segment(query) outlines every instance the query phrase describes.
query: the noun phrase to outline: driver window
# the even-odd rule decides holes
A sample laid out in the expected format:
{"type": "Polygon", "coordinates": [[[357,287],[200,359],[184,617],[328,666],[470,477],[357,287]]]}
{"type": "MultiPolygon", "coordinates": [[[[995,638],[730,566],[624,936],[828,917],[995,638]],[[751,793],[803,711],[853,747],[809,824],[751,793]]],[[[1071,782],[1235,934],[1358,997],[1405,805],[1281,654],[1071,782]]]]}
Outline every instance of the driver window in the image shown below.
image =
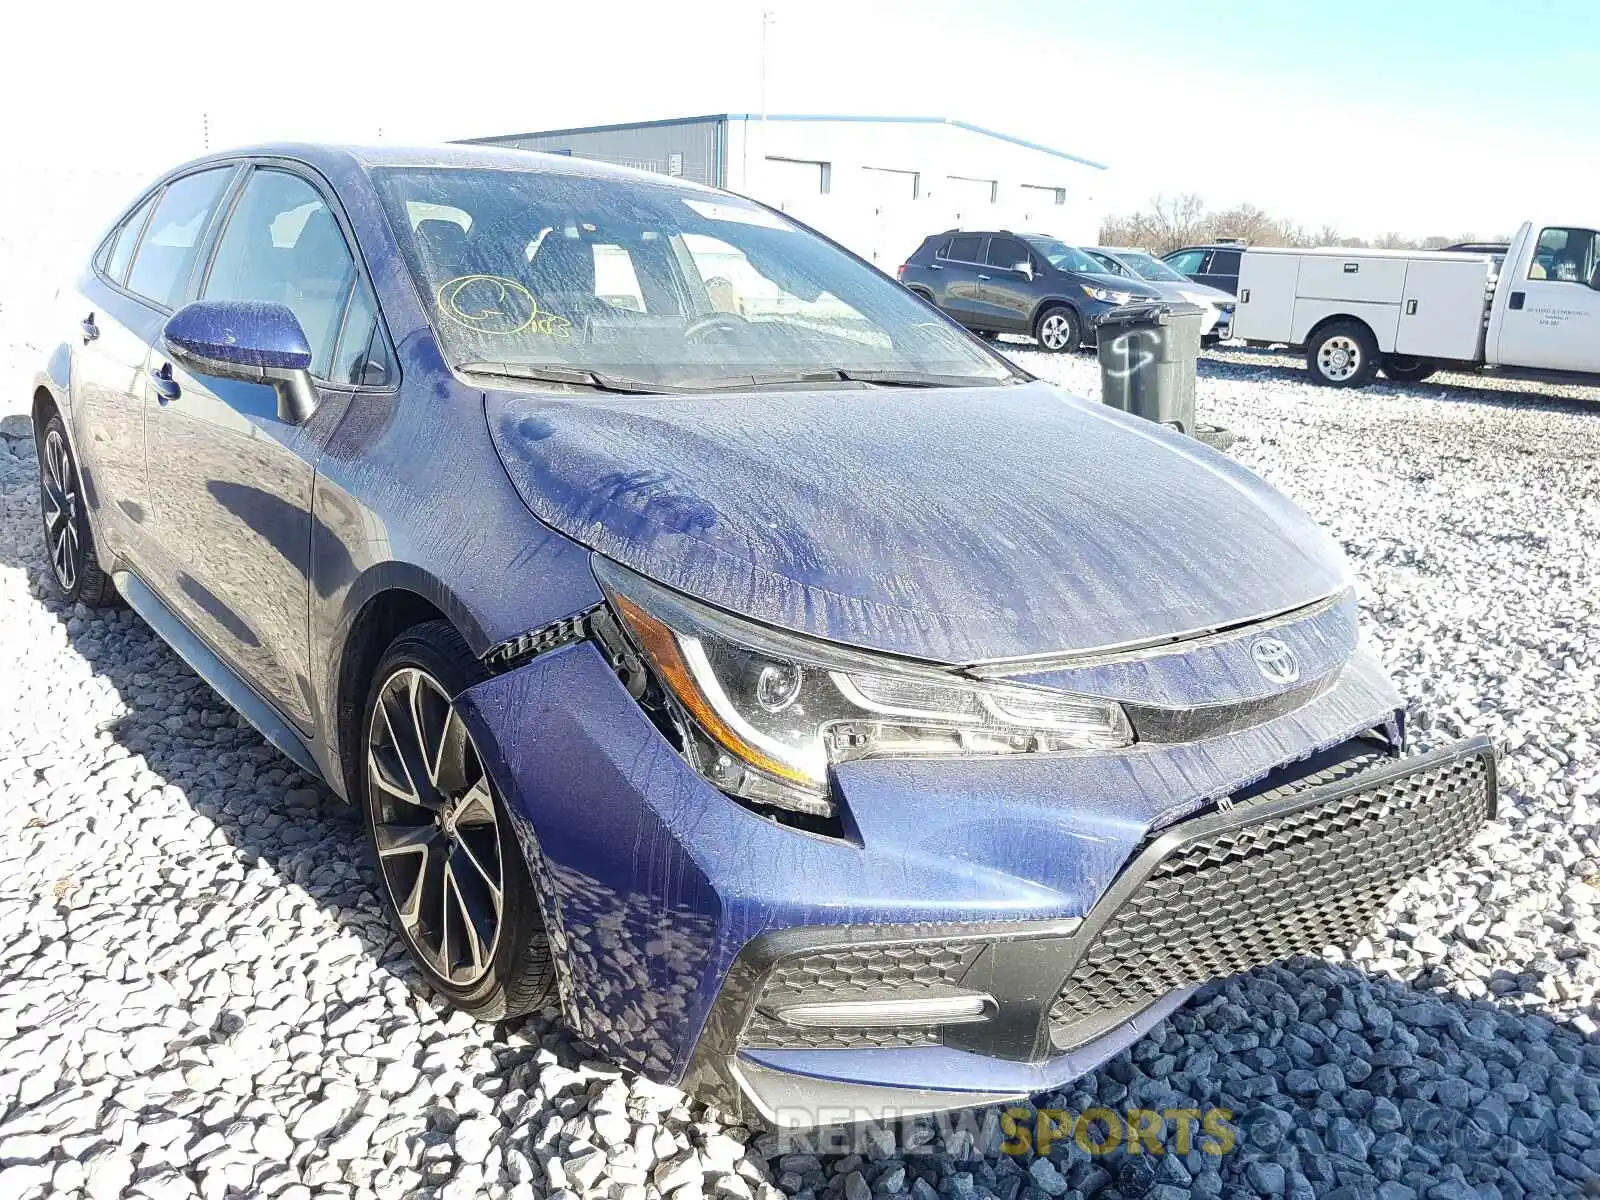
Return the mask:
{"type": "Polygon", "coordinates": [[[333,351],[356,272],[354,262],[335,217],[311,185],[299,177],[275,170],[258,169],[251,177],[217,245],[203,295],[209,299],[270,301],[286,305],[298,319],[313,354],[312,375],[329,379],[333,351]]]}
{"type": "Polygon", "coordinates": [[[1193,250],[1170,256],[1164,260],[1170,266],[1179,272],[1188,275],[1198,274],[1207,252],[1200,250],[1193,250]]]}
{"type": "Polygon", "coordinates": [[[1545,228],[1540,235],[1535,253],[1528,272],[1528,280],[1545,280],[1589,284],[1594,277],[1597,265],[1597,233],[1587,228],[1545,228]]]}
{"type": "Polygon", "coordinates": [[[986,257],[987,265],[1009,270],[1016,268],[1020,262],[1030,261],[1030,255],[1020,241],[1008,238],[995,237],[990,239],[986,257]]]}

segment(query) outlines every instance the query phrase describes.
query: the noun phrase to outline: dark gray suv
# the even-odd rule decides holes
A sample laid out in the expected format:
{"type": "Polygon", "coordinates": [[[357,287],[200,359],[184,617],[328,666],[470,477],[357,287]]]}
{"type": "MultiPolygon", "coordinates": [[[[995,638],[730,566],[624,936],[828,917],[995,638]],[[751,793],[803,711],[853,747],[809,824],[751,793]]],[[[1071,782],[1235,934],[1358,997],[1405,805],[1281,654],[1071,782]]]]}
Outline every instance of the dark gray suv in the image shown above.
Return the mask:
{"type": "Polygon", "coordinates": [[[1074,350],[1094,340],[1094,318],[1130,300],[1160,298],[1155,288],[1112,275],[1082,250],[1045,234],[951,230],[929,237],[896,272],[905,285],[969,329],[985,334],[1018,333],[1033,335],[1047,351],[1074,350]]]}

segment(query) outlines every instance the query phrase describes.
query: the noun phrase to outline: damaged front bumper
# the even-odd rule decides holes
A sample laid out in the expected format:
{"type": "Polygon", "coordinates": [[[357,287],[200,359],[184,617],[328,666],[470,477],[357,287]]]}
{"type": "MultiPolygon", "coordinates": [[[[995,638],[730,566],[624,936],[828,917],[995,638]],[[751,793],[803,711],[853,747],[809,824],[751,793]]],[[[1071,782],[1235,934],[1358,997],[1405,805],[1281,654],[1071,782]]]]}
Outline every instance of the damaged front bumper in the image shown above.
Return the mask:
{"type": "Polygon", "coordinates": [[[1200,983],[1289,957],[1354,943],[1408,877],[1463,849],[1496,808],[1496,759],[1488,739],[1473,739],[1412,760],[1389,757],[1373,742],[1361,739],[1299,778],[1153,836],[1083,920],[1029,926],[788,930],[753,941],[734,965],[697,1052],[696,1069],[712,1072],[719,1063],[769,1121],[814,1124],[828,1110],[857,1119],[995,1102],[1053,1088],[1088,1071],[1158,1023],[1200,983]],[[978,1017],[941,1024],[905,1020],[883,1026],[796,1024],[800,1013],[887,1014],[933,999],[970,999],[978,1017]]]}
{"type": "Polygon", "coordinates": [[[457,700],[497,785],[510,802],[540,894],[568,1022],[598,1049],[656,1079],[796,1125],[977,1105],[1052,1088],[1091,1069],[1161,1020],[1197,983],[1289,955],[1353,941],[1406,877],[1462,847],[1495,806],[1494,754],[1479,740],[1415,759],[1397,759],[1396,696],[1380,668],[1359,649],[1310,700],[1248,728],[1115,753],[994,760],[854,762],[836,769],[842,836],[803,832],[755,814],[704,782],[649,721],[592,641],[564,645],[475,686],[457,700]]]}

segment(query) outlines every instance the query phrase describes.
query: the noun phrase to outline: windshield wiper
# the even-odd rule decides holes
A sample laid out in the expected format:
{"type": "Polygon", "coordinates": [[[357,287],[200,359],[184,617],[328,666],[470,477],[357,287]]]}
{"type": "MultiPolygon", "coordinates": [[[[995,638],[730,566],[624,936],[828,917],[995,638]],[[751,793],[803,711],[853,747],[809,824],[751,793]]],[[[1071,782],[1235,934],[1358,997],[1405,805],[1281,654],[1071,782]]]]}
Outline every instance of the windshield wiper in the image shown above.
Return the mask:
{"type": "Polygon", "coordinates": [[[567,384],[610,392],[644,394],[675,392],[681,389],[637,379],[613,376],[583,368],[515,362],[473,361],[456,365],[456,369],[466,373],[498,376],[522,380],[567,384]]]}
{"type": "Polygon", "coordinates": [[[868,383],[880,386],[927,388],[996,386],[1019,382],[1015,377],[1009,376],[998,379],[975,376],[910,371],[844,369],[835,373],[843,380],[868,383]]]}
{"type": "Polygon", "coordinates": [[[836,369],[822,369],[811,371],[804,371],[724,377],[715,383],[696,388],[696,390],[713,391],[752,390],[767,387],[811,383],[828,383],[839,382],[845,379],[844,373],[836,369]]]}
{"type": "Polygon", "coordinates": [[[1013,377],[998,379],[950,374],[874,369],[829,368],[817,370],[745,376],[708,385],[699,390],[714,391],[750,390],[787,385],[814,383],[857,382],[886,387],[935,388],[1000,385],[1018,381],[1013,377]]]}

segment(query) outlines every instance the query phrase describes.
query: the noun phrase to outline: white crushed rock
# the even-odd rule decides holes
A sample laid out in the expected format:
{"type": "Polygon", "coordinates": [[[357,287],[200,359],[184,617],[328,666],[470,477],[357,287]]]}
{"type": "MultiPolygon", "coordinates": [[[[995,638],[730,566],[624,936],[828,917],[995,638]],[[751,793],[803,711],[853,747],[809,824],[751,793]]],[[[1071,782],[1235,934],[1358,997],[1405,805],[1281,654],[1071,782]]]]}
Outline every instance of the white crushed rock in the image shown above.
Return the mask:
{"type": "MultiPolygon", "coordinates": [[[[511,1027],[480,1026],[440,1008],[409,969],[382,919],[356,817],[262,742],[130,613],[64,609],[48,598],[27,422],[8,417],[0,441],[0,930],[0,1197],[489,1197],[851,1200],[1255,1195],[1407,1198],[1578,1195],[1600,1190],[1600,962],[1600,866],[1596,601],[1600,586],[1600,401],[1554,400],[1536,389],[1494,395],[1462,381],[1349,394],[1310,388],[1291,360],[1233,351],[1201,365],[1201,415],[1241,434],[1233,453],[1301,502],[1344,544],[1360,575],[1367,631],[1408,697],[1419,747],[1481,730],[1504,745],[1502,814],[1471,852],[1410,886],[1346,962],[1295,962],[1212,986],[1107,1067],[1036,1103],[1045,1108],[1232,1108],[1240,1142],[1234,1153],[1089,1156],[1065,1139],[1047,1156],[1005,1155],[997,1113],[917,1121],[807,1142],[728,1124],[678,1094],[596,1062],[547,1014],[511,1027]]],[[[1096,396],[1093,357],[1017,353],[1028,368],[1096,396]]]]}

